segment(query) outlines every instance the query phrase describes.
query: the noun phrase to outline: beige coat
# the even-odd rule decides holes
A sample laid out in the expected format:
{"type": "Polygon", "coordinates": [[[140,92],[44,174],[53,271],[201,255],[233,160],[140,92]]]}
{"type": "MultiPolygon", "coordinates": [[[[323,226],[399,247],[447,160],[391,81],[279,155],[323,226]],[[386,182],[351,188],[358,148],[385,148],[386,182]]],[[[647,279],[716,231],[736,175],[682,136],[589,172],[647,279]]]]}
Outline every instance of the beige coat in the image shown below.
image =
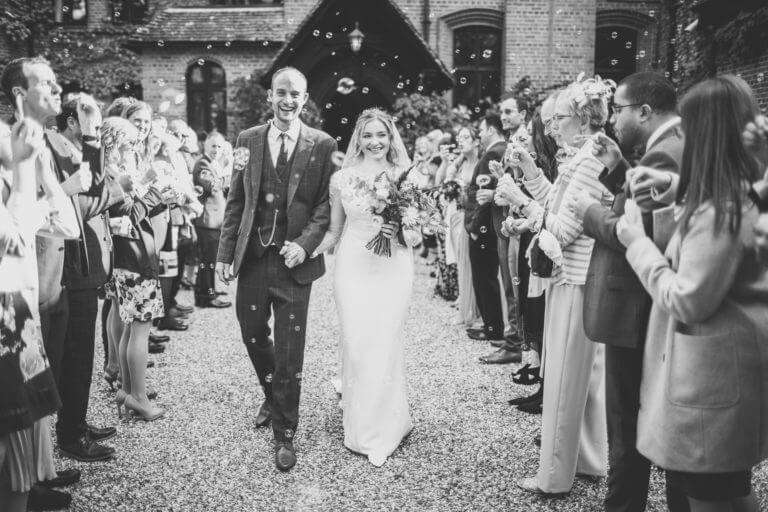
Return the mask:
{"type": "Polygon", "coordinates": [[[726,226],[719,230],[714,229],[714,207],[703,205],[693,218],[685,238],[676,231],[663,256],[649,238],[638,239],[627,249],[627,259],[654,300],[645,348],[638,427],[638,450],[656,464],[666,469],[701,473],[726,472],[749,469],[768,457],[768,273],[757,264],[753,231],[758,211],[746,197],[740,232],[731,235],[726,226]]]}

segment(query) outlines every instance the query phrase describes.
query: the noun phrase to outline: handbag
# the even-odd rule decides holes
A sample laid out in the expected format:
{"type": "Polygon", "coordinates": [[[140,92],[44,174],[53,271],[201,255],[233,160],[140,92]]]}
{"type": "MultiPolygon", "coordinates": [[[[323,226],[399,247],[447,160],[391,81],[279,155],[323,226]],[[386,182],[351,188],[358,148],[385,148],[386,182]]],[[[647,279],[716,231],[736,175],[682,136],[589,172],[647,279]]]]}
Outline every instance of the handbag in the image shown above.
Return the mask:
{"type": "MultiPolygon", "coordinates": [[[[552,276],[554,267],[554,263],[544,252],[539,245],[539,233],[537,233],[531,242],[529,250],[530,252],[530,267],[532,275],[542,278],[548,278],[552,276]]],[[[544,229],[546,222],[547,211],[545,210],[541,225],[541,229],[544,229]]]]}

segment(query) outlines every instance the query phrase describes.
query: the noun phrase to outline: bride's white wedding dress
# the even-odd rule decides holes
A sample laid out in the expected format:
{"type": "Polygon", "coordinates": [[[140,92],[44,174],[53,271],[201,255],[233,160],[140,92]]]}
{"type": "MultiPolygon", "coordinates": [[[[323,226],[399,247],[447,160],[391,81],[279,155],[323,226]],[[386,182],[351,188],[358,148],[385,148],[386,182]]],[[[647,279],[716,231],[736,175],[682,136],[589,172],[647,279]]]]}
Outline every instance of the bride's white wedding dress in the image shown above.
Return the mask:
{"type": "Polygon", "coordinates": [[[341,330],[342,374],[342,408],[345,446],[351,450],[368,456],[369,461],[377,466],[382,466],[413,427],[408,404],[403,332],[412,292],[414,273],[412,251],[392,240],[392,257],[378,256],[364,246],[381,230],[370,211],[368,195],[376,174],[354,167],[340,169],[332,177],[330,186],[331,208],[331,223],[327,239],[341,238],[336,253],[334,285],[341,330]]]}

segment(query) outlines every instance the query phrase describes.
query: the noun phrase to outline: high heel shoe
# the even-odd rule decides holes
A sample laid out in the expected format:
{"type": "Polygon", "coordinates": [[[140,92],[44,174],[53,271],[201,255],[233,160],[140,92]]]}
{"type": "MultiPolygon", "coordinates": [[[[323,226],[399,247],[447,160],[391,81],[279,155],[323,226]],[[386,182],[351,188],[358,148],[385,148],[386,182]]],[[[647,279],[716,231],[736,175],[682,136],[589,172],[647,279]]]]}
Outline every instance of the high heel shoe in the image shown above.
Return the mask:
{"type": "Polygon", "coordinates": [[[105,368],[103,379],[107,382],[109,386],[111,391],[115,392],[115,384],[118,380],[119,375],[118,372],[112,373],[105,368]]]}
{"type": "Polygon", "coordinates": [[[165,412],[163,409],[155,407],[150,404],[146,406],[139,403],[132,395],[128,395],[125,400],[124,405],[126,409],[132,411],[144,421],[154,421],[162,417],[165,412]]]}
{"type": "Polygon", "coordinates": [[[121,418],[123,417],[123,410],[125,403],[126,397],[129,395],[122,389],[118,389],[115,397],[114,402],[116,405],[118,413],[118,417],[121,418]]]}
{"type": "Polygon", "coordinates": [[[527,364],[521,368],[514,373],[512,378],[513,382],[524,385],[532,385],[537,384],[540,380],[540,367],[531,367],[530,364],[527,364]]]}

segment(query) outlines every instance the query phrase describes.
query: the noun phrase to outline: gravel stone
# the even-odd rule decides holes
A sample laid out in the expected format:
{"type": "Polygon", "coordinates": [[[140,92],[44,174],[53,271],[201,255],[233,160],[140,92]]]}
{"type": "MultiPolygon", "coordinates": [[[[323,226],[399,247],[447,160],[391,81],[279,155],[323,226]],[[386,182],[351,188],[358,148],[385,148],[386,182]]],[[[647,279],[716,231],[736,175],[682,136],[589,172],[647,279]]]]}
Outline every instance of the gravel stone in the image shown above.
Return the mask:
{"type": "MultiPolygon", "coordinates": [[[[382,468],[376,468],[363,457],[344,449],[341,413],[331,380],[336,374],[339,330],[332,289],[333,258],[329,257],[329,273],[314,285],[309,315],[299,428],[295,440],[298,462],[293,470],[284,474],[275,470],[271,429],[255,429],[254,418],[263,397],[239,333],[233,309],[199,309],[190,316],[190,330],[173,334],[165,354],[151,356],[158,366],[148,371],[149,386],[159,391],[158,404],[166,409],[166,417],[151,423],[119,419],[101,372],[102,345],[98,341],[89,421],[97,426],[117,425],[118,436],[106,442],[118,450],[115,461],[86,464],[67,459],[57,460],[58,468],[78,467],[84,472],[81,481],[69,489],[73,494],[72,511],[401,511],[601,511],[606,483],[577,480],[568,498],[548,500],[518,490],[514,482],[537,472],[538,452],[532,441],[539,429],[540,417],[523,414],[505,403],[510,398],[532,392],[534,388],[513,384],[511,374],[518,365],[481,365],[477,358],[491,351],[489,344],[471,340],[452,321],[455,311],[445,301],[433,295],[434,280],[428,277],[432,267],[418,263],[413,300],[406,329],[408,375],[414,430],[382,468]]],[[[648,511],[665,511],[663,473],[653,470],[648,511]]],[[[768,510],[768,466],[764,464],[754,472],[753,482],[763,509],[768,510]]],[[[179,298],[182,303],[192,303],[192,292],[184,291],[179,298]]],[[[230,298],[234,298],[235,286],[229,286],[230,298]]]]}

